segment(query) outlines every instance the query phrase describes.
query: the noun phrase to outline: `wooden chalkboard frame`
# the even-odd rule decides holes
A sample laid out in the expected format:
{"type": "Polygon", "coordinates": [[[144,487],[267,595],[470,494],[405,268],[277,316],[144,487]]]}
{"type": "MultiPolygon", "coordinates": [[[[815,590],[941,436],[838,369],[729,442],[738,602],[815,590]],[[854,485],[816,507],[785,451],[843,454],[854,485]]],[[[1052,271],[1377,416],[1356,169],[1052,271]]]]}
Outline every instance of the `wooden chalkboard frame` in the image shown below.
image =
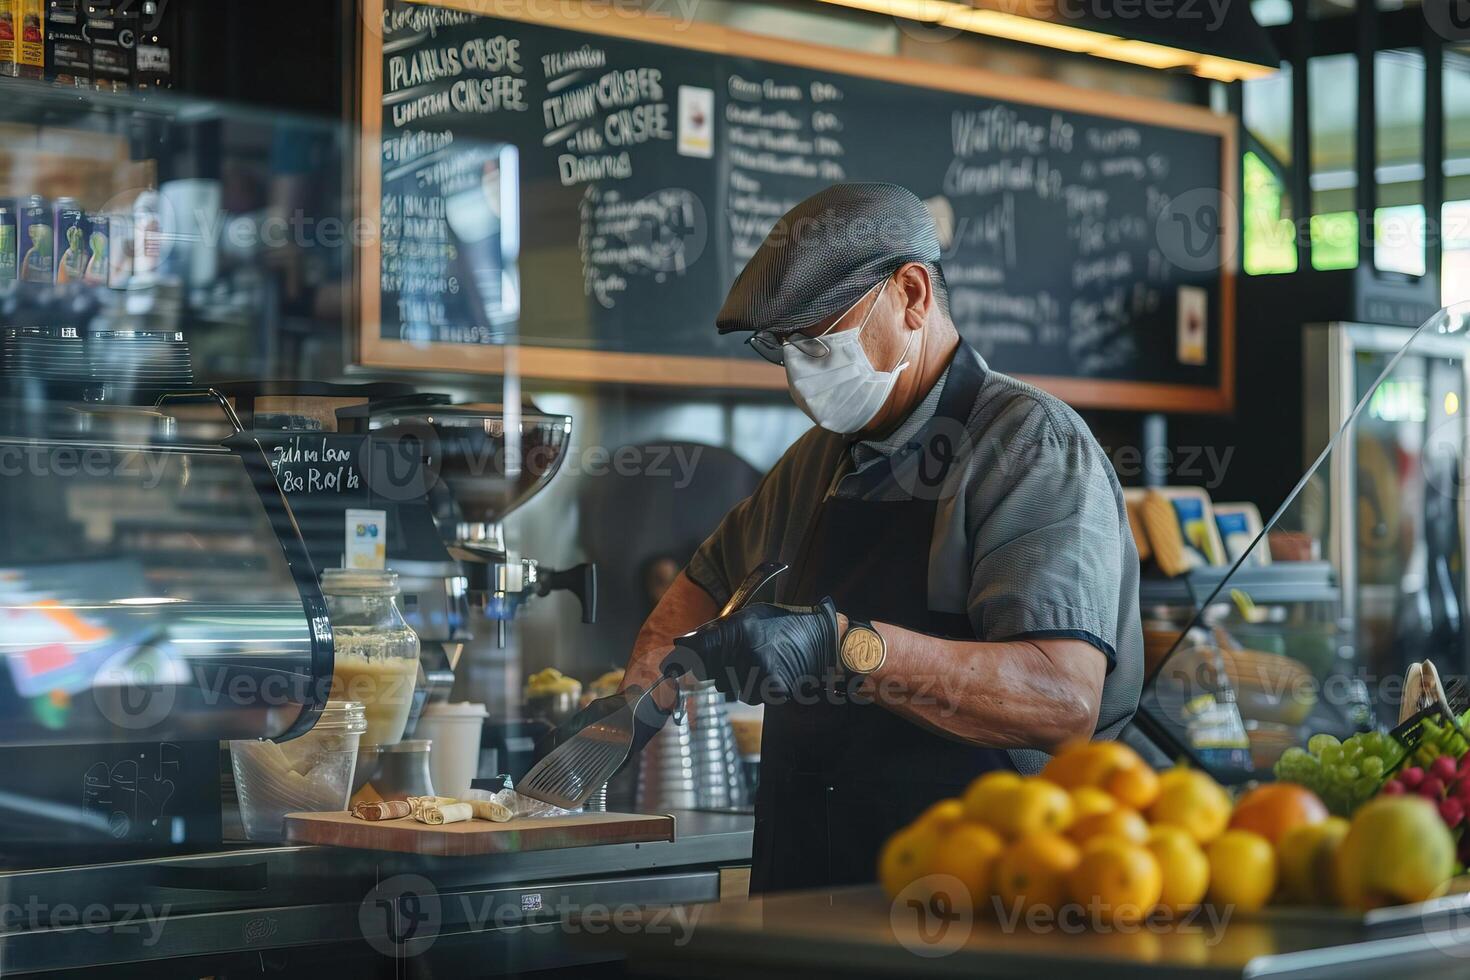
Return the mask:
{"type": "MultiPolygon", "coordinates": [[[[1015,78],[972,67],[936,63],[787,40],[700,22],[679,25],[663,17],[577,16],[568,5],[547,5],[549,12],[503,11],[495,0],[409,0],[417,3],[508,20],[809,68],[819,65],[838,73],[1214,135],[1221,140],[1222,228],[1218,377],[1215,386],[1044,376],[1021,377],[1077,407],[1212,413],[1233,411],[1235,395],[1235,285],[1238,221],[1223,189],[1236,186],[1238,166],[1236,117],[1200,107],[1077,88],[1047,79],[1026,78],[1021,86],[1015,78]]],[[[369,236],[359,250],[356,271],[356,355],[362,366],[493,374],[516,373],[524,377],[554,380],[776,390],[785,387],[784,372],[753,357],[748,359],[655,355],[528,346],[415,343],[381,338],[380,249],[376,236],[369,236]]],[[[375,227],[381,197],[382,39],[383,0],[364,0],[359,50],[360,141],[357,156],[357,195],[369,227],[375,227]]]]}

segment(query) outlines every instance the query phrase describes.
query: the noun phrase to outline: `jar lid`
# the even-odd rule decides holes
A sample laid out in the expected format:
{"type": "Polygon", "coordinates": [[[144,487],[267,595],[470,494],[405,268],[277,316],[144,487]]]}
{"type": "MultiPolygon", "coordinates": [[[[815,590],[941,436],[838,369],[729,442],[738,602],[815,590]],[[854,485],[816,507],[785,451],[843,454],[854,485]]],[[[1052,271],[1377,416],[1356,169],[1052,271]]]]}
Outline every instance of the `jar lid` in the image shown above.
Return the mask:
{"type": "Polygon", "coordinates": [[[321,581],[323,594],[340,596],[399,595],[398,574],[391,570],[335,568],[323,570],[321,581]]]}
{"type": "Polygon", "coordinates": [[[333,700],[325,705],[312,731],[335,731],[361,735],[367,731],[367,722],[364,703],[357,701],[339,701],[333,700]]]}
{"type": "Polygon", "coordinates": [[[423,708],[423,716],[473,718],[488,718],[488,710],[484,704],[468,702],[430,702],[423,708]]]}

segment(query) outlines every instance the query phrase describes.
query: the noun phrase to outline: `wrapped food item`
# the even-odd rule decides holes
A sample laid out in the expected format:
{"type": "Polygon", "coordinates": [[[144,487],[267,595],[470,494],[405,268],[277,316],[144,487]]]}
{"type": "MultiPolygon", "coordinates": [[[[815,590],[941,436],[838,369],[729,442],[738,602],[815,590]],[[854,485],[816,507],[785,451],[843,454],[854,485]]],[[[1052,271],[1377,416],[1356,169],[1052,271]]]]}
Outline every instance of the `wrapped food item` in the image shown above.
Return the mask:
{"type": "Polygon", "coordinates": [[[501,802],[494,799],[474,799],[465,801],[472,809],[475,818],[495,822],[509,822],[514,816],[514,812],[510,807],[501,802]]]}
{"type": "Polygon", "coordinates": [[[374,802],[360,802],[353,805],[352,812],[353,816],[359,819],[371,821],[379,821],[403,818],[412,815],[413,807],[406,801],[390,800],[374,802]]]}
{"type": "Polygon", "coordinates": [[[474,818],[474,810],[471,804],[458,802],[441,803],[437,801],[430,803],[425,803],[418,809],[414,811],[414,818],[422,823],[435,826],[469,821],[474,818]]]}

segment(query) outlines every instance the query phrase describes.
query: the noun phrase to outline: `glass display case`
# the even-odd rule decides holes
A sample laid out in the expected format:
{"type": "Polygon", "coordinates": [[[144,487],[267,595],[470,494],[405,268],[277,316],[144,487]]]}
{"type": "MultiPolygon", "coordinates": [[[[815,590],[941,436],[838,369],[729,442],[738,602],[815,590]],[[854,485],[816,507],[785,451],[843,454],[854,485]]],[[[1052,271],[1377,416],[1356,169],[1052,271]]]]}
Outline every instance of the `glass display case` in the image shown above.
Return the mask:
{"type": "MultiPolygon", "coordinates": [[[[1339,740],[1366,732],[1371,746],[1398,723],[1405,671],[1414,663],[1430,659],[1447,681],[1467,673],[1464,575],[1467,341],[1470,304],[1444,309],[1417,329],[1393,337],[1369,327],[1320,335],[1338,361],[1328,384],[1307,383],[1307,398],[1338,399],[1340,422],[1290,494],[1243,555],[1199,596],[1198,612],[1152,665],[1142,699],[1140,722],[1168,749],[1230,782],[1270,777],[1283,755],[1319,734],[1339,740]]],[[[1348,761],[1331,771],[1346,797],[1354,792],[1348,784],[1383,777],[1376,763],[1361,772],[1348,761]]]]}

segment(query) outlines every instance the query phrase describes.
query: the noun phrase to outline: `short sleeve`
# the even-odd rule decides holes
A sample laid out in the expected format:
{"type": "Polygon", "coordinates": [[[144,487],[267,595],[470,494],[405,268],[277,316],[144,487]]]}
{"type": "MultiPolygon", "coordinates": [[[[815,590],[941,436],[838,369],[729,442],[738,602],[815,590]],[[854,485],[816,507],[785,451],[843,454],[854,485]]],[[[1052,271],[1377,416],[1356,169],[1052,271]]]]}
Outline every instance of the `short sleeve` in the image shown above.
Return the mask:
{"type": "Polygon", "coordinates": [[[696,551],[685,568],[685,575],[710,596],[721,607],[750,570],[763,561],[790,554],[789,535],[793,521],[804,527],[802,515],[811,513],[825,488],[817,476],[829,464],[834,451],[831,441],[823,441],[822,431],[813,429],[793,444],[762,479],[751,496],[734,506],[696,551]]]}
{"type": "Polygon", "coordinates": [[[1086,640],[1107,655],[1111,666],[1116,662],[1123,569],[1121,496],[1106,456],[1080,421],[1045,405],[1033,405],[998,449],[989,471],[972,486],[970,507],[981,512],[971,551],[973,569],[967,610],[978,638],[989,642],[1052,636],[1086,640]]]}

